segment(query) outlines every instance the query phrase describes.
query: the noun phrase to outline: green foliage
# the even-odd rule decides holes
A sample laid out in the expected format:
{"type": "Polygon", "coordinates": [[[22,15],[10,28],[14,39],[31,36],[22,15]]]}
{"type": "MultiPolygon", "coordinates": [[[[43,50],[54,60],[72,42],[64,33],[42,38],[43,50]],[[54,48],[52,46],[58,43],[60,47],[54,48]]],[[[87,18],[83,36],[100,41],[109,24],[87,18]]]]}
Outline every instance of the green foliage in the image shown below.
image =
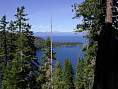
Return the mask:
{"type": "Polygon", "coordinates": [[[76,78],[75,85],[76,89],[84,89],[84,84],[85,86],[84,82],[85,84],[84,79],[84,75],[83,77],[84,73],[84,67],[85,67],[84,63],[85,65],[84,60],[79,59],[77,64],[76,71],[76,78]]]}
{"type": "Polygon", "coordinates": [[[104,8],[102,4],[101,6],[101,1],[99,0],[84,0],[86,1],[82,1],[84,2],[80,4],[76,4],[75,3],[74,8],[76,15],[76,17],[83,17],[83,23],[78,25],[79,28],[80,26],[83,30],[87,30],[87,36],[86,36],[89,42],[85,48],[84,47],[85,54],[85,58],[83,59],[84,61],[79,60],[80,63],[78,63],[77,72],[76,78],[77,77],[76,83],[79,84],[75,87],[78,89],[92,89],[94,77],[94,68],[95,62],[97,51],[98,40],[99,34],[102,28],[102,26],[104,22],[105,19],[104,14],[104,8]],[[80,71],[81,73],[78,72],[80,71]],[[80,75],[80,79],[79,77],[80,75]],[[81,66],[83,67],[80,67],[81,66]]]}
{"type": "Polygon", "coordinates": [[[89,64],[88,61],[85,59],[79,59],[77,64],[76,73],[76,78],[75,85],[76,89],[92,89],[93,85],[93,81],[94,77],[93,72],[94,74],[93,68],[90,62],[89,64]]]}
{"type": "Polygon", "coordinates": [[[29,86],[30,82],[28,79],[28,76],[32,70],[32,68],[31,64],[30,64],[33,59],[33,53],[31,53],[35,51],[33,51],[33,47],[32,44],[28,43],[33,40],[29,39],[31,38],[27,38],[32,35],[30,34],[29,33],[30,26],[27,24],[26,24],[25,20],[26,22],[24,11],[25,8],[23,7],[19,8],[17,8],[16,19],[15,24],[16,28],[18,31],[17,33],[16,31],[17,37],[15,45],[16,47],[15,52],[17,52],[13,55],[15,55],[15,57],[12,61],[11,71],[10,71],[13,75],[11,76],[15,79],[13,81],[11,80],[12,83],[14,83],[10,86],[15,86],[14,88],[24,89],[29,86]]]}
{"type": "Polygon", "coordinates": [[[56,89],[63,89],[64,87],[63,74],[62,68],[60,63],[58,62],[57,62],[53,71],[52,77],[53,75],[52,80],[53,78],[53,88],[56,89]]]}
{"type": "MultiPolygon", "coordinates": [[[[82,28],[83,28],[83,29],[88,31],[88,33],[86,37],[88,38],[89,42],[86,47],[85,50],[84,67],[84,69],[82,68],[83,72],[82,71],[83,75],[82,77],[85,77],[82,79],[80,79],[81,77],[79,78],[78,76],[82,76],[81,75],[81,73],[76,73],[79,75],[77,76],[78,80],[76,81],[78,85],[77,87],[79,87],[76,89],[92,89],[94,77],[94,68],[95,62],[98,46],[98,41],[100,32],[105,24],[106,7],[104,0],[86,0],[82,3],[80,4],[76,4],[75,3],[74,8],[76,15],[75,17],[83,17],[83,23],[77,26],[82,28]],[[84,85],[84,87],[82,86],[81,88],[81,85],[84,85]]],[[[118,25],[117,25],[118,23],[117,19],[118,15],[117,17],[118,8],[117,10],[118,5],[117,0],[113,0],[113,29],[114,27],[113,32],[113,33],[117,38],[118,29],[118,25]]],[[[84,64],[80,62],[79,65],[83,65],[84,64]]],[[[80,69],[82,67],[80,67],[78,68],[77,69],[81,71],[80,69]]]]}
{"type": "Polygon", "coordinates": [[[16,16],[15,14],[16,19],[15,21],[11,21],[8,25],[8,23],[6,20],[6,16],[3,16],[0,20],[0,63],[1,61],[0,68],[1,69],[0,71],[2,74],[0,77],[2,76],[1,80],[2,82],[2,89],[40,89],[40,81],[38,81],[38,77],[37,75],[39,74],[39,70],[37,65],[34,64],[38,62],[35,59],[35,51],[34,40],[33,33],[30,31],[31,27],[26,21],[29,20],[24,16],[28,15],[23,13],[25,12],[24,9],[26,8],[22,7],[19,7],[18,6],[16,16]]]}
{"type": "Polygon", "coordinates": [[[82,32],[84,30],[81,28],[77,29],[75,29],[75,32],[82,32]]]}
{"type": "Polygon", "coordinates": [[[74,75],[72,66],[68,59],[67,58],[64,62],[64,66],[63,69],[61,65],[58,61],[55,65],[55,68],[54,68],[52,76],[53,83],[52,86],[53,84],[53,89],[75,89],[74,84],[74,75]]]}
{"type": "Polygon", "coordinates": [[[0,74],[1,72],[0,77],[0,88],[2,88],[2,79],[3,73],[4,69],[3,71],[3,66],[5,65],[8,60],[8,53],[9,55],[8,51],[8,47],[9,49],[8,44],[8,39],[7,34],[8,36],[7,32],[8,34],[7,30],[7,26],[8,22],[6,20],[6,16],[3,16],[0,20],[0,74]]]}
{"type": "Polygon", "coordinates": [[[0,41],[1,39],[0,44],[0,62],[4,62],[2,61],[6,62],[8,59],[8,50],[7,37],[8,39],[7,34],[7,26],[8,22],[6,20],[6,16],[3,16],[0,21],[0,41]]]}
{"type": "Polygon", "coordinates": [[[80,4],[76,4],[75,3],[74,8],[76,15],[76,17],[83,17],[83,23],[78,25],[77,27],[83,28],[83,30],[89,30],[88,38],[91,40],[92,40],[96,41],[94,40],[98,38],[96,38],[99,34],[100,29],[101,31],[102,24],[104,21],[104,12],[102,4],[101,6],[101,1],[99,0],[85,0],[84,2],[80,4]]]}
{"type": "Polygon", "coordinates": [[[67,58],[64,62],[63,76],[64,86],[64,88],[62,89],[74,89],[73,76],[73,71],[72,66],[68,59],[67,58]]]}
{"type": "Polygon", "coordinates": [[[35,37],[34,44],[37,49],[39,49],[44,48],[43,42],[44,44],[44,39],[39,37],[35,37]]]}

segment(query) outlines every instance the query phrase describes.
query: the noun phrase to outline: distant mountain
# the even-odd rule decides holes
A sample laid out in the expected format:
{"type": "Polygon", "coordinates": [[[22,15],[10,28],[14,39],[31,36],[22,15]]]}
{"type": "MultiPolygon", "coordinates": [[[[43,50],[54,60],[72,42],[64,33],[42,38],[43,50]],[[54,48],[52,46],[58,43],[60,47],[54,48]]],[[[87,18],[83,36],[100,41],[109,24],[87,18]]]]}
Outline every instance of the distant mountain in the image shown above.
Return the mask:
{"type": "Polygon", "coordinates": [[[81,33],[73,32],[53,32],[52,34],[49,32],[37,32],[33,34],[35,35],[33,36],[39,37],[45,39],[46,39],[50,36],[52,35],[53,42],[63,42],[61,43],[66,42],[72,42],[70,43],[75,42],[73,43],[77,42],[82,43],[86,43],[86,38],[83,37],[86,35],[86,32],[79,32],[81,33]]]}
{"type": "Polygon", "coordinates": [[[73,32],[52,32],[54,33],[46,32],[36,32],[35,31],[34,36],[40,37],[51,36],[49,35],[58,36],[82,36],[86,35],[86,32],[79,32],[81,33],[73,32]]]}

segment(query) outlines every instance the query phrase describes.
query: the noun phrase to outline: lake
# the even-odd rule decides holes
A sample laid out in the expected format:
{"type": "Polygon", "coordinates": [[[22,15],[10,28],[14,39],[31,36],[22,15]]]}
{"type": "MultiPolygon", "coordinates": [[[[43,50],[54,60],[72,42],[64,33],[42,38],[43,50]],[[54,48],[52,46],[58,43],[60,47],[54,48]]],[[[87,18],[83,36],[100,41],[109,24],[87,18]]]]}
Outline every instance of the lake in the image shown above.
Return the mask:
{"type": "MultiPolygon", "coordinates": [[[[53,42],[78,42],[83,44],[72,46],[61,46],[53,47],[54,52],[56,52],[56,56],[55,54],[56,58],[56,61],[58,61],[63,65],[64,64],[64,60],[67,59],[71,61],[69,62],[71,62],[73,66],[75,66],[77,62],[77,60],[80,56],[80,58],[84,57],[84,53],[82,52],[82,48],[86,41],[85,37],[84,39],[82,33],[80,34],[71,33],[67,33],[61,34],[63,33],[59,34],[61,33],[56,34],[58,33],[55,34],[52,36],[53,42]]],[[[41,35],[41,33],[38,35],[36,35],[45,39],[50,35],[47,35],[47,33],[41,35]]],[[[38,49],[36,52],[37,57],[40,58],[42,54],[41,53],[38,49]]]]}
{"type": "Polygon", "coordinates": [[[57,60],[61,62],[62,66],[63,64],[65,59],[71,60],[69,61],[73,64],[71,65],[75,65],[77,62],[77,60],[80,56],[82,58],[84,55],[82,51],[81,50],[80,46],[78,45],[79,46],[74,46],[68,47],[64,46],[62,47],[58,47],[54,48],[54,52],[56,52],[56,56],[57,60]]]}

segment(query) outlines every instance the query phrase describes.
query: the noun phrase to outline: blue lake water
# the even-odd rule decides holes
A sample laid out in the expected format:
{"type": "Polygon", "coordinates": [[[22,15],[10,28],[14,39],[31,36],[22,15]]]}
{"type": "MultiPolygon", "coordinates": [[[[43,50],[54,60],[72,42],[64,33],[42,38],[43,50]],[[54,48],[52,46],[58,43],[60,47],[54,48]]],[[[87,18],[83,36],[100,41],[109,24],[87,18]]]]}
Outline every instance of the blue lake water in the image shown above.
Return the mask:
{"type": "MultiPolygon", "coordinates": [[[[54,61],[59,61],[63,66],[64,63],[65,58],[66,59],[71,60],[69,61],[73,64],[71,65],[76,65],[77,61],[77,60],[79,57],[82,58],[84,57],[84,54],[81,50],[80,46],[79,45],[77,46],[73,46],[69,47],[71,46],[66,47],[66,46],[57,47],[53,48],[53,51],[56,52],[56,56],[55,54],[56,60],[54,61]]],[[[37,57],[40,59],[42,54],[41,51],[37,50],[36,53],[37,57]]]]}
{"type": "Polygon", "coordinates": [[[71,60],[69,61],[73,64],[71,65],[76,65],[77,61],[77,60],[80,56],[82,58],[84,55],[82,51],[81,50],[80,46],[76,46],[66,47],[62,46],[64,47],[58,47],[54,48],[54,50],[56,53],[56,57],[59,62],[61,62],[62,66],[64,63],[65,58],[66,59],[71,60]]]}
{"type": "MultiPolygon", "coordinates": [[[[56,52],[56,56],[55,54],[56,58],[56,61],[58,61],[63,65],[64,64],[64,60],[67,59],[71,61],[69,62],[71,62],[73,66],[75,66],[77,62],[77,60],[80,56],[80,58],[84,57],[84,53],[82,51],[82,46],[84,45],[79,45],[75,46],[65,46],[53,47],[54,52],[56,52]]],[[[53,35],[52,39],[53,37],[53,42],[79,42],[85,44],[86,41],[85,38],[84,39],[82,35],[73,34],[65,35],[61,34],[63,35],[53,35]]],[[[36,54],[38,58],[40,58],[42,54],[41,53],[38,49],[36,53],[36,54]]],[[[41,37],[45,39],[49,36],[46,35],[42,35],[42,37],[40,34],[40,38],[41,37]]]]}

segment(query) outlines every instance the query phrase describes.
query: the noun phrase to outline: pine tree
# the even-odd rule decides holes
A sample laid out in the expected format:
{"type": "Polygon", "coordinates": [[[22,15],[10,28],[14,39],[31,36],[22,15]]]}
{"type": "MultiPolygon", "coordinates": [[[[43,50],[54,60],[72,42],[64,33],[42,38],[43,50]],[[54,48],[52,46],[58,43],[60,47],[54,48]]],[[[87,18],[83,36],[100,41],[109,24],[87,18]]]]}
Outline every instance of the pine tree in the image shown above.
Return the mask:
{"type": "Polygon", "coordinates": [[[76,79],[75,83],[76,89],[92,89],[93,85],[94,76],[93,75],[94,71],[91,69],[93,68],[90,63],[89,65],[88,62],[86,59],[79,59],[78,62],[76,70],[76,79]]]}
{"type": "Polygon", "coordinates": [[[85,85],[84,82],[85,84],[84,79],[84,68],[85,64],[84,66],[84,60],[83,60],[79,58],[77,65],[76,72],[76,79],[75,83],[76,89],[85,89],[84,86],[85,85]]]}
{"type": "Polygon", "coordinates": [[[4,71],[3,66],[5,66],[7,64],[8,58],[8,43],[7,38],[8,40],[7,33],[7,26],[8,22],[6,20],[6,16],[3,16],[0,20],[0,88],[2,88],[3,79],[3,75],[4,71]]]}
{"type": "Polygon", "coordinates": [[[6,16],[3,16],[0,21],[0,53],[1,51],[0,56],[0,62],[6,62],[8,59],[7,54],[8,54],[7,50],[8,52],[7,47],[8,49],[7,44],[7,26],[8,22],[6,20],[6,16]]]}
{"type": "MultiPolygon", "coordinates": [[[[94,75],[94,70],[95,60],[96,62],[94,84],[94,89],[102,88],[106,89],[108,86],[108,88],[112,87],[112,88],[114,87],[109,85],[109,84],[114,85],[112,81],[114,81],[113,77],[115,78],[112,73],[109,72],[111,68],[111,72],[113,69],[113,67],[109,66],[112,63],[116,64],[114,62],[114,61],[112,62],[111,59],[115,59],[118,57],[116,56],[115,56],[117,52],[115,52],[117,49],[116,43],[117,43],[115,39],[114,41],[114,35],[117,39],[117,7],[118,5],[117,0],[89,0],[85,0],[84,2],[80,4],[76,4],[75,7],[76,17],[83,17],[83,24],[80,25],[83,29],[88,31],[87,38],[89,38],[89,43],[87,47],[86,46],[85,59],[87,60],[86,62],[88,66],[85,67],[85,70],[87,67],[88,72],[89,70],[88,75],[89,75],[87,80],[88,80],[89,83],[89,79],[93,79],[94,75]],[[112,11],[112,1],[113,1],[113,13],[111,11],[112,11]],[[111,26],[112,20],[113,19],[113,28],[111,26]],[[105,17],[106,17],[106,21],[105,22],[105,17]],[[113,14],[113,17],[112,19],[112,14],[113,14]],[[97,59],[97,60],[94,59],[98,58],[97,59]],[[98,48],[98,53],[97,51],[98,48]],[[89,8],[86,8],[87,7],[89,8]],[[107,18],[106,16],[107,15],[107,18]]],[[[87,71],[85,72],[87,73],[87,71]]],[[[87,76],[86,77],[87,79],[87,76]]]]}
{"type": "Polygon", "coordinates": [[[12,79],[12,75],[10,69],[11,71],[11,64],[12,60],[16,57],[14,57],[16,46],[15,45],[16,37],[17,37],[15,33],[16,29],[14,25],[14,23],[12,20],[9,24],[9,26],[7,28],[7,57],[8,59],[7,64],[3,65],[3,78],[2,82],[3,80],[2,87],[5,89],[11,89],[12,88],[11,83],[10,83],[12,79]]]}
{"type": "MultiPolygon", "coordinates": [[[[8,22],[6,22],[6,16],[2,16],[4,17],[1,19],[1,34],[0,32],[1,36],[1,40],[0,38],[1,42],[0,40],[1,44],[1,49],[0,49],[3,54],[1,56],[2,63],[1,64],[2,76],[1,80],[2,78],[1,82],[2,80],[2,86],[1,84],[2,88],[5,84],[5,86],[9,86],[10,84],[9,83],[11,79],[7,77],[10,77],[11,75],[10,76],[10,71],[8,71],[12,69],[10,69],[11,67],[10,63],[11,61],[12,59],[13,61],[15,47],[14,43],[16,35],[15,37],[15,34],[13,33],[15,30],[15,28],[12,21],[9,26],[7,26],[8,22]]],[[[7,89],[7,88],[8,87],[4,88],[7,89]]]]}
{"type": "MultiPolygon", "coordinates": [[[[30,88],[32,83],[31,82],[36,79],[36,77],[34,73],[35,73],[35,70],[32,68],[36,65],[32,65],[32,63],[34,60],[33,61],[35,54],[35,49],[34,45],[33,41],[34,43],[34,38],[32,32],[30,31],[31,27],[30,25],[25,22],[29,19],[27,19],[24,17],[28,15],[24,13],[25,8],[23,7],[20,8],[17,8],[17,12],[15,16],[16,16],[16,23],[15,23],[18,30],[18,34],[16,34],[20,37],[18,37],[16,45],[17,47],[16,54],[17,52],[16,56],[16,60],[18,64],[19,62],[18,71],[16,72],[17,76],[16,77],[20,76],[19,77],[18,79],[17,77],[18,81],[17,79],[18,83],[17,86],[21,88],[21,89],[25,87],[29,87],[30,88]]],[[[16,67],[17,69],[17,66],[16,67]]],[[[35,87],[35,84],[34,85],[35,87]]]]}
{"type": "Polygon", "coordinates": [[[64,89],[75,89],[73,81],[73,71],[72,66],[68,59],[67,58],[64,62],[63,76],[64,85],[64,89]]]}
{"type": "Polygon", "coordinates": [[[91,89],[93,86],[94,76],[94,72],[96,57],[97,55],[98,41],[100,33],[101,29],[102,31],[102,25],[103,27],[105,17],[104,6],[100,4],[102,3],[100,2],[104,2],[104,0],[84,0],[86,1],[82,1],[84,2],[80,4],[75,4],[74,6],[76,17],[75,15],[76,19],[78,17],[83,17],[83,23],[78,25],[78,28],[82,28],[85,31],[87,31],[87,35],[86,38],[88,39],[88,43],[85,48],[84,53],[85,51],[84,64],[85,62],[84,68],[84,72],[85,72],[83,76],[84,76],[84,81],[85,87],[83,88],[87,89],[91,89]],[[86,8],[87,7],[89,8],[86,8]]]}
{"type": "Polygon", "coordinates": [[[17,10],[17,12],[15,16],[16,16],[16,20],[13,24],[13,22],[10,23],[9,32],[10,33],[9,36],[11,38],[10,42],[12,43],[8,45],[11,46],[10,54],[11,53],[14,54],[13,55],[13,59],[8,63],[10,64],[6,64],[8,65],[4,67],[5,71],[4,73],[5,77],[4,75],[3,89],[28,89],[26,88],[33,89],[38,89],[36,77],[37,77],[38,67],[34,62],[37,62],[34,60],[35,56],[35,49],[34,45],[33,41],[34,43],[34,38],[32,32],[30,31],[31,27],[30,25],[26,23],[27,19],[25,19],[26,14],[24,14],[24,9],[26,8],[22,7],[19,7],[17,10]],[[15,50],[12,50],[12,48],[13,44],[15,48],[15,50]],[[14,37],[15,35],[15,42],[14,39],[13,34],[15,34],[14,37]],[[14,29],[16,29],[15,33],[14,33],[14,29]],[[11,51],[13,51],[13,53],[11,52],[11,51]],[[9,73],[8,75],[6,74],[9,73]]]}
{"type": "Polygon", "coordinates": [[[9,61],[12,61],[14,59],[14,55],[16,47],[15,43],[16,41],[17,36],[16,33],[16,28],[14,22],[15,21],[11,21],[10,23],[9,21],[9,24],[7,28],[8,32],[7,33],[8,39],[7,37],[8,45],[8,55],[9,61]]]}
{"type": "Polygon", "coordinates": [[[53,86],[52,84],[53,88],[54,89],[63,89],[64,87],[63,76],[62,72],[63,74],[61,64],[58,62],[57,62],[53,71],[53,75],[52,73],[53,79],[53,86]]]}

